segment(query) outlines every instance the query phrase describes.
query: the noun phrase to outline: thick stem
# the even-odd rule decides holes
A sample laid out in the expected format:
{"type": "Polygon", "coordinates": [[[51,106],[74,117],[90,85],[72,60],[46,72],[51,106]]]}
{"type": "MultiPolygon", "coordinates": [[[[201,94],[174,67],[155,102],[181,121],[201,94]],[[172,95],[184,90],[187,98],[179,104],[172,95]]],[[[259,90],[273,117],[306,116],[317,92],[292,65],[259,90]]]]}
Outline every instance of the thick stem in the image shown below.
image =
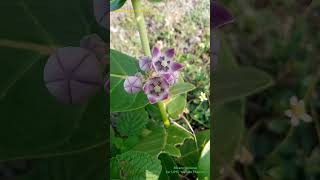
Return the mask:
{"type": "Polygon", "coordinates": [[[165,104],[161,102],[158,102],[158,106],[161,113],[162,118],[163,122],[163,123],[166,128],[170,126],[170,122],[167,115],[166,110],[165,104]]]}
{"type": "Polygon", "coordinates": [[[140,38],[144,52],[146,56],[150,56],[151,58],[151,53],[150,49],[149,42],[147,34],[147,30],[145,24],[144,16],[141,7],[141,0],[132,0],[133,9],[134,9],[135,18],[137,22],[138,30],[139,30],[140,38]]]}
{"type": "MultiPolygon", "coordinates": [[[[147,34],[147,30],[146,27],[143,13],[141,7],[141,0],[132,0],[133,10],[134,10],[135,18],[136,19],[139,32],[142,45],[144,52],[145,55],[151,57],[151,54],[149,42],[147,34]]],[[[158,102],[158,106],[161,113],[163,122],[165,127],[169,127],[170,126],[170,122],[167,115],[166,110],[165,104],[162,102],[158,102]]]]}
{"type": "Polygon", "coordinates": [[[0,39],[0,47],[11,48],[27,50],[33,51],[41,54],[48,55],[49,55],[54,52],[56,48],[51,47],[43,45],[26,42],[15,41],[3,39],[0,39]]]}

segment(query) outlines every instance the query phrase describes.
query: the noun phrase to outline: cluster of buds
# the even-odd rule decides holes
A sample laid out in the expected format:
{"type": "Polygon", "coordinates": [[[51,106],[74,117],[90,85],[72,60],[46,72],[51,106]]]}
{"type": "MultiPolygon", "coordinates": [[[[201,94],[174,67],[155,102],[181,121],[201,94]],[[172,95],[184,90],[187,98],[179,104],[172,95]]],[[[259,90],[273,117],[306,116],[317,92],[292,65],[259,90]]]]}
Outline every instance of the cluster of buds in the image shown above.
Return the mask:
{"type": "Polygon", "coordinates": [[[175,53],[174,49],[169,49],[163,52],[161,52],[159,48],[155,47],[152,50],[152,57],[144,57],[140,58],[139,63],[139,67],[145,74],[138,73],[134,76],[128,76],[124,82],[124,88],[127,93],[133,94],[142,91],[146,94],[150,103],[152,104],[168,99],[170,95],[169,88],[178,82],[180,70],[182,69],[182,64],[178,63],[173,60],[175,53]]]}

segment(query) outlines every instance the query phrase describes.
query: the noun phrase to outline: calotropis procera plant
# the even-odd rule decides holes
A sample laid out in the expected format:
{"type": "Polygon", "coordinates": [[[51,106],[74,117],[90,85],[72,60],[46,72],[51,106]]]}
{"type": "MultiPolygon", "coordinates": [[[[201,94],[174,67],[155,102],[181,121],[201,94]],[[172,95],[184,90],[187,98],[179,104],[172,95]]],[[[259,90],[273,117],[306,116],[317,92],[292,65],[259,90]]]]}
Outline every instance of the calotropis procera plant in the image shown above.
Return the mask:
{"type": "MultiPolygon", "coordinates": [[[[208,141],[210,134],[208,129],[199,133],[194,133],[193,128],[189,122],[191,119],[185,115],[188,106],[187,93],[196,87],[192,84],[188,82],[195,82],[186,77],[182,61],[178,49],[166,48],[161,49],[158,46],[150,47],[143,11],[144,5],[144,0],[135,0],[127,1],[111,1],[111,10],[119,10],[125,2],[131,2],[140,37],[143,52],[137,59],[116,50],[110,50],[110,107],[112,124],[110,125],[112,150],[111,167],[111,179],[179,179],[179,175],[183,175],[183,169],[175,173],[170,173],[180,166],[187,168],[191,166],[199,171],[205,172],[199,175],[196,173],[188,173],[188,176],[203,179],[208,178],[209,170],[208,165],[201,159],[207,159],[209,154],[208,141]],[[188,153],[192,154],[192,160],[186,158],[188,153]]],[[[156,32],[151,31],[149,36],[159,36],[156,32]]],[[[122,13],[121,9],[118,12],[122,13]]]]}
{"type": "Polygon", "coordinates": [[[139,66],[142,71],[145,71],[143,76],[141,73],[135,76],[129,76],[124,82],[124,87],[127,93],[137,93],[142,90],[147,96],[150,103],[153,104],[168,99],[170,96],[169,88],[173,85],[178,82],[179,76],[179,72],[182,68],[181,64],[174,61],[173,58],[175,54],[174,49],[167,49],[164,53],[160,51],[156,46],[152,50],[152,57],[142,57],[139,61],[139,66]]]}

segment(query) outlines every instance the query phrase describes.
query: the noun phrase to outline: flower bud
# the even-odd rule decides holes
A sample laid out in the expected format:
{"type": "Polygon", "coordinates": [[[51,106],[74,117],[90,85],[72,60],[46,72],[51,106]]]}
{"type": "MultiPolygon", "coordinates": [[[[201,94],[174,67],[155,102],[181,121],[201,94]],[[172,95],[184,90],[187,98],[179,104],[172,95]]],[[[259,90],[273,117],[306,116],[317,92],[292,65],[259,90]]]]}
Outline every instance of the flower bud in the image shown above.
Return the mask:
{"type": "Polygon", "coordinates": [[[66,47],[57,49],[49,58],[47,63],[44,69],[44,80],[48,89],[50,93],[54,96],[60,101],[69,104],[74,104],[83,103],[87,101],[90,96],[94,95],[98,88],[102,86],[102,75],[100,71],[100,64],[95,55],[89,51],[85,49],[78,47],[66,47]]]}
{"type": "Polygon", "coordinates": [[[152,68],[152,62],[151,58],[147,57],[142,57],[139,61],[139,65],[140,69],[146,72],[150,72],[148,71],[152,70],[153,66],[152,68]]]}
{"type": "MultiPolygon", "coordinates": [[[[81,41],[80,42],[80,47],[87,49],[92,52],[96,55],[98,60],[101,61],[106,60],[106,57],[104,60],[103,56],[104,57],[106,53],[106,43],[96,34],[93,34],[83,37],[81,41]]],[[[101,62],[105,65],[107,63],[105,62],[101,62]]]]}
{"type": "Polygon", "coordinates": [[[124,82],[124,88],[126,92],[132,94],[140,92],[142,87],[142,83],[140,78],[136,76],[129,76],[129,78],[128,76],[124,82]]]}

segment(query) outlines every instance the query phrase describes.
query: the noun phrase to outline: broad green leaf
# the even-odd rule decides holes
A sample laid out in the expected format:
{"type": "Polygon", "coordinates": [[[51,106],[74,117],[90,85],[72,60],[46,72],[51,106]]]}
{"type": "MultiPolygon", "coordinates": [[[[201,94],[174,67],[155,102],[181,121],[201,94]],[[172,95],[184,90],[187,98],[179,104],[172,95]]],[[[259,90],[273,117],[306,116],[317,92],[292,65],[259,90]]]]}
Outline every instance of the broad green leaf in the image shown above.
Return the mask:
{"type": "Polygon", "coordinates": [[[159,110],[158,105],[156,104],[148,104],[145,108],[148,113],[150,117],[157,121],[162,121],[161,118],[162,118],[161,113],[159,110]]]}
{"type": "Polygon", "coordinates": [[[84,0],[76,1],[65,1],[61,0],[51,1],[34,0],[32,1],[0,1],[0,19],[2,23],[0,37],[0,109],[1,114],[0,125],[0,159],[4,160],[31,157],[43,157],[80,151],[92,148],[106,142],[107,130],[105,123],[105,118],[107,114],[105,91],[101,88],[100,93],[85,104],[79,105],[64,105],[50,95],[43,81],[43,69],[50,53],[54,47],[73,46],[78,46],[81,38],[92,33],[97,33],[105,39],[106,35],[97,24],[93,15],[93,2],[84,0]],[[13,16],[21,18],[12,19],[13,16]]]}
{"type": "Polygon", "coordinates": [[[237,101],[230,103],[217,107],[214,112],[215,118],[214,116],[213,127],[214,127],[213,132],[214,141],[213,142],[213,154],[212,161],[214,164],[213,168],[214,178],[218,177],[220,174],[219,172],[221,168],[223,168],[222,164],[226,165],[231,166],[234,160],[235,155],[238,151],[240,147],[242,136],[244,132],[245,128],[244,121],[244,106],[243,101],[237,101]]]}
{"type": "MultiPolygon", "coordinates": [[[[213,156],[211,156],[211,160],[213,169],[213,178],[218,179],[221,175],[220,171],[223,167],[222,164],[229,166],[233,166],[233,160],[236,152],[239,150],[241,141],[245,128],[244,116],[245,108],[245,99],[242,97],[234,96],[226,95],[227,100],[237,99],[239,100],[234,101],[218,106],[214,109],[213,134],[214,139],[213,142],[213,156]]],[[[221,84],[224,80],[222,78],[224,73],[228,77],[228,72],[233,71],[240,71],[236,61],[233,56],[229,48],[223,39],[224,38],[220,38],[222,41],[220,50],[218,53],[218,64],[217,71],[214,75],[214,78],[211,79],[211,83],[214,86],[210,89],[213,91],[212,102],[217,103],[216,98],[218,98],[218,92],[216,95],[216,89],[219,85],[216,76],[219,73],[221,77],[221,84]]],[[[231,82],[231,84],[234,80],[229,79],[224,83],[231,82]]],[[[264,74],[265,77],[270,77],[264,73],[259,71],[260,74],[264,74]]],[[[237,91],[235,88],[233,91],[237,91]]]]}
{"type": "Polygon", "coordinates": [[[142,92],[135,94],[129,94],[125,92],[123,84],[126,77],[129,76],[133,76],[140,71],[139,70],[137,62],[139,62],[134,58],[114,50],[110,50],[110,112],[119,112],[130,111],[142,108],[148,104],[147,96],[142,92]]]}
{"type": "Polygon", "coordinates": [[[172,97],[176,96],[177,95],[185,93],[193,90],[194,88],[195,90],[195,86],[192,84],[185,82],[181,82],[175,85],[170,88],[170,93],[172,97]]]}
{"type": "Polygon", "coordinates": [[[264,90],[269,87],[273,85],[273,80],[271,76],[264,72],[255,68],[239,68],[235,59],[229,47],[223,38],[223,33],[217,33],[220,37],[221,42],[221,46],[218,53],[218,60],[217,71],[213,74],[213,78],[210,80],[212,85],[211,90],[213,93],[211,99],[214,104],[220,104],[237,100],[264,90]]]}
{"type": "Polygon", "coordinates": [[[124,4],[125,4],[126,0],[110,0],[110,11],[114,11],[121,8],[124,4]]]}
{"type": "Polygon", "coordinates": [[[182,145],[186,139],[193,138],[191,133],[182,127],[174,124],[173,124],[168,128],[166,129],[167,135],[166,144],[164,148],[163,152],[176,157],[180,157],[181,155],[180,151],[177,147],[177,145],[182,145]]]}
{"type": "MultiPolygon", "coordinates": [[[[168,103],[167,101],[167,111],[169,116],[174,119],[178,119],[183,112],[186,106],[187,102],[186,97],[187,99],[187,92],[180,94],[172,97],[168,103]]],[[[184,83],[183,77],[180,74],[179,78],[178,83],[184,83]]]]}
{"type": "Polygon", "coordinates": [[[177,167],[177,165],[173,159],[172,157],[167,154],[161,154],[160,153],[159,158],[161,161],[162,167],[162,171],[159,178],[161,180],[174,180],[179,179],[179,177],[177,173],[173,173],[175,167],[177,167]]]}
{"type": "Polygon", "coordinates": [[[197,147],[194,140],[192,139],[190,139],[186,140],[184,144],[179,148],[181,152],[181,157],[178,158],[177,161],[184,166],[189,167],[193,166],[196,164],[198,164],[199,157],[202,150],[207,142],[208,141],[210,140],[210,130],[205,130],[197,133],[196,136],[198,146],[197,147]]]}
{"type": "Polygon", "coordinates": [[[129,151],[127,152],[117,156],[116,158],[112,158],[112,163],[113,167],[118,167],[118,170],[114,169],[115,168],[111,169],[113,173],[111,173],[115,176],[110,178],[112,179],[119,179],[136,180],[155,180],[159,179],[160,174],[162,169],[161,165],[161,161],[155,157],[148,154],[148,153],[133,151],[129,151]]]}
{"type": "Polygon", "coordinates": [[[178,157],[181,155],[180,151],[177,147],[178,145],[182,145],[186,139],[192,138],[192,134],[182,127],[174,124],[173,124],[168,128],[166,129],[161,126],[156,126],[155,128],[151,129],[152,131],[149,135],[143,138],[132,150],[146,152],[154,156],[158,156],[161,153],[167,153],[170,155],[178,157]]]}
{"type": "Polygon", "coordinates": [[[215,166],[210,164],[210,141],[208,141],[204,147],[202,151],[199,159],[198,168],[199,173],[198,174],[198,179],[201,180],[209,180],[210,178],[210,166],[215,166]]]}
{"type": "Polygon", "coordinates": [[[93,180],[91,179],[100,180],[104,180],[106,177],[105,168],[107,164],[107,158],[104,158],[107,156],[106,146],[101,147],[97,148],[84,152],[71,155],[40,159],[32,160],[31,163],[31,170],[28,174],[15,178],[17,180],[69,180],[73,179],[82,180],[93,180]]]}
{"type": "Polygon", "coordinates": [[[273,85],[273,80],[269,75],[264,72],[254,68],[229,68],[222,71],[218,71],[214,74],[213,81],[213,100],[215,104],[220,104],[233,101],[256,93],[262,91],[267,88],[273,85]]]}
{"type": "Polygon", "coordinates": [[[145,137],[143,137],[140,141],[132,150],[137,151],[145,152],[153,156],[157,157],[159,154],[164,148],[165,147],[167,138],[165,129],[161,126],[158,126],[149,130],[152,132],[145,137]]]}
{"type": "Polygon", "coordinates": [[[121,136],[136,136],[140,135],[142,131],[145,127],[149,118],[147,113],[144,109],[140,109],[135,111],[125,112],[121,113],[119,118],[117,121],[117,127],[116,127],[121,136]]]}
{"type": "Polygon", "coordinates": [[[167,111],[170,117],[174,119],[178,119],[183,112],[186,106],[186,94],[180,94],[180,95],[173,97],[167,105],[167,111]]]}

